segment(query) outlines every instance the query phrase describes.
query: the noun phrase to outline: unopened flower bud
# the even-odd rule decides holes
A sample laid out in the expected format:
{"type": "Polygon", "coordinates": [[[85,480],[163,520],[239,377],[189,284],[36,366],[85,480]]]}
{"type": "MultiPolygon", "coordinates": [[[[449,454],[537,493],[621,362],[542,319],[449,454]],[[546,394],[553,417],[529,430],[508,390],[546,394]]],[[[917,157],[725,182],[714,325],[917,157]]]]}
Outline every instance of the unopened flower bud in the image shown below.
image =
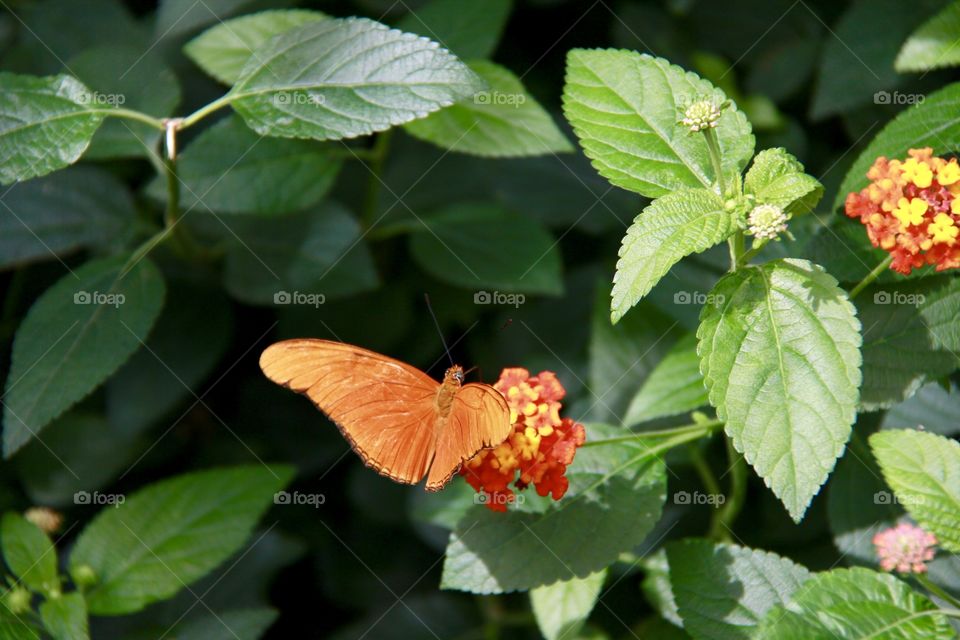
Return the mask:
{"type": "Polygon", "coordinates": [[[46,533],[51,534],[56,533],[62,527],[63,521],[63,516],[58,512],[47,507],[30,507],[24,514],[24,518],[46,533]]]}
{"type": "Polygon", "coordinates": [[[98,578],[93,568],[88,565],[81,565],[74,567],[71,571],[71,575],[74,582],[78,587],[90,587],[97,583],[98,578]]]}
{"type": "Polygon", "coordinates": [[[16,586],[2,596],[3,603],[13,614],[20,614],[29,611],[32,597],[29,591],[22,587],[16,586]]]}
{"type": "Polygon", "coordinates": [[[715,128],[721,116],[722,110],[725,104],[718,103],[712,99],[707,98],[693,101],[685,108],[680,124],[688,128],[693,133],[709,128],[715,128]]]}
{"type": "Polygon", "coordinates": [[[787,230],[787,223],[788,217],[781,208],[775,205],[765,204],[753,207],[748,217],[748,233],[758,239],[767,240],[773,240],[781,233],[787,230]]]}

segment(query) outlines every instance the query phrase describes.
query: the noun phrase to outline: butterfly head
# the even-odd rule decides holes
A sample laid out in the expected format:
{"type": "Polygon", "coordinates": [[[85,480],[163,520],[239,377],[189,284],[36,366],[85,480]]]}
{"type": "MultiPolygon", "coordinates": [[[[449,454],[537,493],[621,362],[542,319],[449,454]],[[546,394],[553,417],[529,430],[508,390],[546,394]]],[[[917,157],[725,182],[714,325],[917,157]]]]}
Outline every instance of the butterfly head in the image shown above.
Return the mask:
{"type": "Polygon", "coordinates": [[[454,365],[446,370],[443,382],[455,384],[458,388],[463,382],[465,377],[465,373],[462,367],[458,365],[454,365]]]}

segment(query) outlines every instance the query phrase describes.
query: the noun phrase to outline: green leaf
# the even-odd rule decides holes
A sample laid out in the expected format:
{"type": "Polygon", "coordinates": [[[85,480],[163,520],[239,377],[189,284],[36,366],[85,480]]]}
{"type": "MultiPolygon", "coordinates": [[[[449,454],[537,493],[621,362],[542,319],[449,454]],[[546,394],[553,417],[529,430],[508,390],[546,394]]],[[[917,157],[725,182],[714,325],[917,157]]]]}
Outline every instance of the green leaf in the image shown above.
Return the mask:
{"type": "Polygon", "coordinates": [[[713,290],[715,303],[704,306],[698,331],[701,366],[709,396],[735,446],[781,500],[794,520],[800,522],[811,500],[827,478],[844,449],[855,416],[860,382],[860,326],[852,304],[833,278],[820,267],[804,260],[783,259],[754,267],[747,267],[724,277],[713,290]]]}
{"type": "Polygon", "coordinates": [[[486,157],[521,157],[573,152],[574,148],[556,125],[548,112],[527,92],[519,79],[507,69],[488,61],[473,61],[468,67],[486,82],[489,88],[450,107],[404,125],[407,132],[416,137],[451,150],[486,157]]]}
{"type": "Polygon", "coordinates": [[[562,291],[561,260],[557,244],[548,232],[537,222],[523,215],[510,212],[495,204],[481,203],[462,203],[450,206],[434,215],[418,217],[411,225],[410,249],[415,262],[428,273],[442,281],[473,290],[492,288],[505,292],[558,294],[562,291]]]}
{"type": "Polygon", "coordinates": [[[0,521],[0,545],[6,565],[19,580],[32,591],[46,593],[59,589],[60,585],[57,570],[58,562],[56,550],[47,535],[36,526],[16,512],[6,512],[0,521]]]}
{"type": "Polygon", "coordinates": [[[647,601],[658,614],[677,628],[682,628],[683,622],[679,615],[672,588],[666,552],[664,546],[644,557],[642,565],[644,575],[641,585],[641,589],[647,601]]]}
{"type": "Polygon", "coordinates": [[[808,640],[812,638],[835,638],[841,640],[909,640],[948,640],[957,637],[943,615],[935,614],[936,606],[927,598],[916,593],[905,583],[892,576],[860,568],[834,570],[817,574],[810,578],[785,607],[777,607],[769,612],[755,638],[759,640],[808,640]]]}
{"type": "Polygon", "coordinates": [[[909,149],[931,146],[936,154],[943,154],[960,148],[960,83],[954,83],[926,96],[922,103],[902,111],[884,127],[859,155],[848,171],[838,191],[833,205],[834,209],[842,208],[847,195],[868,185],[866,173],[877,157],[905,158],[909,149]]]}
{"type": "Polygon", "coordinates": [[[887,91],[887,99],[905,81],[894,69],[894,61],[901,44],[929,11],[935,10],[942,0],[920,0],[914,3],[906,3],[899,0],[859,0],[850,3],[825,40],[811,107],[811,115],[815,120],[841,114],[870,103],[883,104],[875,94],[887,91]]]}
{"type": "Polygon", "coordinates": [[[861,389],[861,406],[867,410],[886,408],[911,396],[922,384],[953,372],[957,365],[954,319],[960,311],[960,283],[952,279],[937,278],[890,285],[877,285],[863,291],[856,301],[863,328],[863,383],[861,389]]]}
{"type": "Polygon", "coordinates": [[[326,299],[366,291],[376,287],[378,279],[367,245],[363,243],[359,224],[340,204],[325,201],[318,209],[293,216],[286,216],[281,225],[273,221],[250,219],[231,223],[231,234],[225,237],[229,243],[223,276],[226,290],[237,299],[252,304],[290,304],[283,297],[275,298],[280,293],[322,294],[323,300],[316,298],[318,304],[326,299]]]}
{"type": "Polygon", "coordinates": [[[48,599],[40,605],[39,612],[45,628],[54,640],[88,640],[90,636],[88,628],[86,605],[83,595],[77,591],[54,598],[48,599]]]}
{"type": "Polygon", "coordinates": [[[612,292],[611,321],[615,324],[632,307],[645,296],[670,269],[685,256],[704,251],[728,238],[736,229],[733,214],[725,209],[723,199],[708,189],[681,189],[655,200],[635,219],[622,240],[612,292]]]}
{"type": "Polygon", "coordinates": [[[777,605],[786,604],[794,593],[811,575],[805,568],[773,553],[727,544],[714,544],[705,540],[691,539],[666,545],[672,588],[686,630],[697,640],[735,640],[751,638],[759,623],[770,609],[777,605]]]}
{"type": "Polygon", "coordinates": [[[960,2],[953,2],[927,21],[910,35],[900,50],[895,61],[895,68],[899,73],[926,71],[939,68],[960,65],[960,50],[957,46],[957,40],[960,35],[960,2]]]}
{"type": "Polygon", "coordinates": [[[4,421],[4,454],[8,458],[64,411],[94,390],[125,362],[146,338],[162,307],[165,288],[160,272],[148,259],[141,260],[124,272],[128,256],[122,255],[90,262],[63,277],[37,299],[18,328],[13,347],[10,372],[6,383],[4,421]]]}
{"type": "Polygon", "coordinates": [[[593,573],[585,577],[564,581],[559,581],[553,584],[536,588],[530,591],[531,606],[536,617],[538,627],[546,640],[558,640],[564,638],[576,638],[595,605],[604,583],[607,574],[606,570],[593,573]]]}
{"type": "MultiPolygon", "coordinates": [[[[66,66],[81,81],[93,91],[97,100],[93,105],[101,108],[120,107],[137,111],[159,118],[172,116],[181,98],[181,91],[175,74],[164,62],[162,56],[156,50],[145,52],[143,46],[119,45],[112,43],[86,50],[70,60],[66,66]]],[[[163,132],[148,124],[128,119],[108,118],[98,130],[84,155],[84,159],[102,159],[145,156],[153,152],[163,132]]]]}
{"type": "Polygon", "coordinates": [[[14,615],[6,608],[0,606],[0,640],[41,640],[41,636],[39,630],[29,621],[14,615]]]}
{"type": "Polygon", "coordinates": [[[225,98],[241,115],[249,126],[262,135],[322,139],[340,139],[369,134],[417,119],[472,95],[482,88],[482,82],[464,64],[429,40],[394,30],[367,18],[325,19],[307,24],[274,37],[256,51],[235,85],[225,98]]]}
{"type": "Polygon", "coordinates": [[[66,75],[39,77],[0,72],[0,90],[5,96],[0,112],[0,183],[7,184],[43,175],[72,164],[83,154],[104,117],[104,110],[93,107],[93,94],[75,78],[66,75]]]}
{"type": "Polygon", "coordinates": [[[278,611],[268,608],[251,608],[201,616],[183,623],[174,628],[172,636],[178,640],[258,640],[274,622],[278,615],[278,611]]]}
{"type": "Polygon", "coordinates": [[[884,431],[871,435],[870,444],[886,480],[910,515],[922,526],[936,535],[939,543],[945,550],[960,551],[960,442],[938,435],[909,429],[884,431]]]}
{"type": "Polygon", "coordinates": [[[783,148],[765,149],[757,154],[744,180],[744,191],[755,196],[758,203],[775,205],[790,213],[802,212],[812,210],[823,195],[823,187],[817,179],[803,172],[803,165],[783,148]]]}
{"type": "MultiPolygon", "coordinates": [[[[705,137],[677,124],[682,116],[679,105],[690,100],[708,98],[720,103],[726,99],[725,95],[708,82],[662,59],[630,51],[574,49],[568,53],[566,81],[563,98],[564,112],[596,170],[615,185],[654,198],[682,188],[711,188],[716,179],[712,169],[705,137]]],[[[739,173],[753,154],[754,140],[749,123],[741,112],[729,106],[723,113],[715,130],[719,140],[724,173],[739,173]]]]}
{"type": "MultiPolygon", "coordinates": [[[[641,543],[659,519],[666,491],[665,470],[662,460],[650,453],[649,444],[633,442],[579,449],[573,463],[566,471],[571,486],[562,500],[550,504],[542,513],[514,510],[498,514],[478,505],[462,519],[452,534],[446,552],[441,588],[458,589],[478,593],[496,593],[534,588],[559,581],[585,577],[606,567],[615,561],[620,553],[631,550],[641,543]]],[[[588,424],[588,441],[625,433],[622,429],[588,424]]]]}
{"type": "Polygon", "coordinates": [[[116,507],[104,509],[81,533],[70,556],[71,574],[78,566],[87,565],[93,569],[99,581],[86,593],[89,612],[98,615],[117,615],[135,612],[152,602],[168,598],[209,572],[240,548],[270,504],[274,494],[288,483],[295,471],[290,467],[257,465],[193,472],[158,482],[129,496],[116,507]]]}
{"type": "Polygon", "coordinates": [[[882,429],[901,428],[915,428],[919,426],[930,432],[946,436],[952,436],[960,433],[960,392],[952,383],[947,390],[938,383],[933,382],[923,386],[910,398],[892,407],[885,414],[882,421],[882,429]]]}
{"type": "Polygon", "coordinates": [[[205,31],[184,46],[183,52],[207,73],[227,85],[232,85],[238,80],[244,67],[251,58],[253,52],[274,36],[305,24],[327,18],[326,14],[317,11],[296,9],[282,9],[265,11],[224,21],[205,31]]]}
{"type": "Polygon", "coordinates": [[[407,32],[416,33],[435,40],[459,57],[466,59],[489,58],[496,48],[512,8],[512,0],[486,0],[481,3],[465,3],[460,0],[432,0],[423,6],[410,11],[398,24],[397,28],[407,32]]]}
{"type": "Polygon", "coordinates": [[[28,262],[52,259],[86,247],[118,249],[130,240],[135,228],[135,211],[133,201],[125,185],[107,172],[93,167],[80,165],[41,178],[17,184],[7,188],[0,203],[0,269],[28,262]]]}
{"type": "MultiPolygon", "coordinates": [[[[195,209],[202,214],[209,212],[274,216],[302,210],[320,201],[331,189],[341,166],[341,160],[333,155],[331,148],[311,141],[278,139],[261,137],[244,125],[240,118],[232,117],[221,121],[203,132],[181,154],[178,167],[181,209],[188,212],[195,209]]],[[[150,194],[160,200],[166,200],[166,183],[160,176],[150,184],[150,194]]]]}
{"type": "Polygon", "coordinates": [[[697,351],[696,335],[688,334],[676,342],[664,358],[655,367],[631,401],[624,419],[624,425],[630,426],[654,419],[681,414],[694,410],[708,403],[707,393],[699,367],[700,361],[697,351]]]}

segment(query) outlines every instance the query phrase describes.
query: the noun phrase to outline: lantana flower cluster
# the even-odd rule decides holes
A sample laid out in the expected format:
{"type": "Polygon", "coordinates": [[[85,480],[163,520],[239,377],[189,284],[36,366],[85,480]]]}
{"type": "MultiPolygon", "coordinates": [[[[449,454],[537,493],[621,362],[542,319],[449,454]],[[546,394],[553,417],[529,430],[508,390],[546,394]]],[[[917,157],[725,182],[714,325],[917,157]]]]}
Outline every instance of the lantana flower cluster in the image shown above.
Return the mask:
{"type": "Polygon", "coordinates": [[[460,472],[474,489],[484,497],[483,501],[490,510],[505,512],[509,504],[515,501],[516,496],[510,485],[522,491],[532,484],[539,495],[559,500],[566,492],[570,484],[565,474],[567,466],[572,463],[577,450],[585,441],[585,431],[583,426],[569,418],[560,418],[561,401],[565,395],[565,390],[554,373],[545,370],[533,376],[524,368],[508,368],[503,370],[499,379],[493,386],[504,395],[510,409],[510,416],[514,429],[505,441],[495,447],[483,450],[464,464],[460,472]]]}
{"type": "Polygon", "coordinates": [[[933,534],[915,525],[908,523],[901,523],[895,527],[889,528],[877,533],[873,540],[880,563],[880,567],[885,571],[896,571],[901,574],[914,573],[923,573],[927,571],[926,563],[934,559],[937,540],[933,534]]]}
{"type": "Polygon", "coordinates": [[[949,160],[932,155],[932,148],[910,149],[906,160],[878,158],[866,175],[872,183],[858,193],[849,193],[845,203],[845,210],[848,216],[859,219],[865,225],[872,244],[889,252],[894,257],[890,267],[900,273],[909,274],[912,269],[935,264],[937,271],[960,267],[960,173],[960,166],[955,158],[949,160]]]}

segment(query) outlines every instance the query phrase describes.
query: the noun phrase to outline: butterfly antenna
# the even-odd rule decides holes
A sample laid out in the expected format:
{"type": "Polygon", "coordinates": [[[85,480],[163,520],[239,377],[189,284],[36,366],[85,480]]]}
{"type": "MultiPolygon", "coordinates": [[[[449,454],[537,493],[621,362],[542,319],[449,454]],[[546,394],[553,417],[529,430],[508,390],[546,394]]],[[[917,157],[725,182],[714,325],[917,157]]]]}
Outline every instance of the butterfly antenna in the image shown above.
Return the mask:
{"type": "Polygon", "coordinates": [[[442,344],[452,367],[454,364],[453,359],[436,316],[433,310],[430,301],[429,296],[426,292],[424,295],[427,307],[437,330],[442,344]]]}

